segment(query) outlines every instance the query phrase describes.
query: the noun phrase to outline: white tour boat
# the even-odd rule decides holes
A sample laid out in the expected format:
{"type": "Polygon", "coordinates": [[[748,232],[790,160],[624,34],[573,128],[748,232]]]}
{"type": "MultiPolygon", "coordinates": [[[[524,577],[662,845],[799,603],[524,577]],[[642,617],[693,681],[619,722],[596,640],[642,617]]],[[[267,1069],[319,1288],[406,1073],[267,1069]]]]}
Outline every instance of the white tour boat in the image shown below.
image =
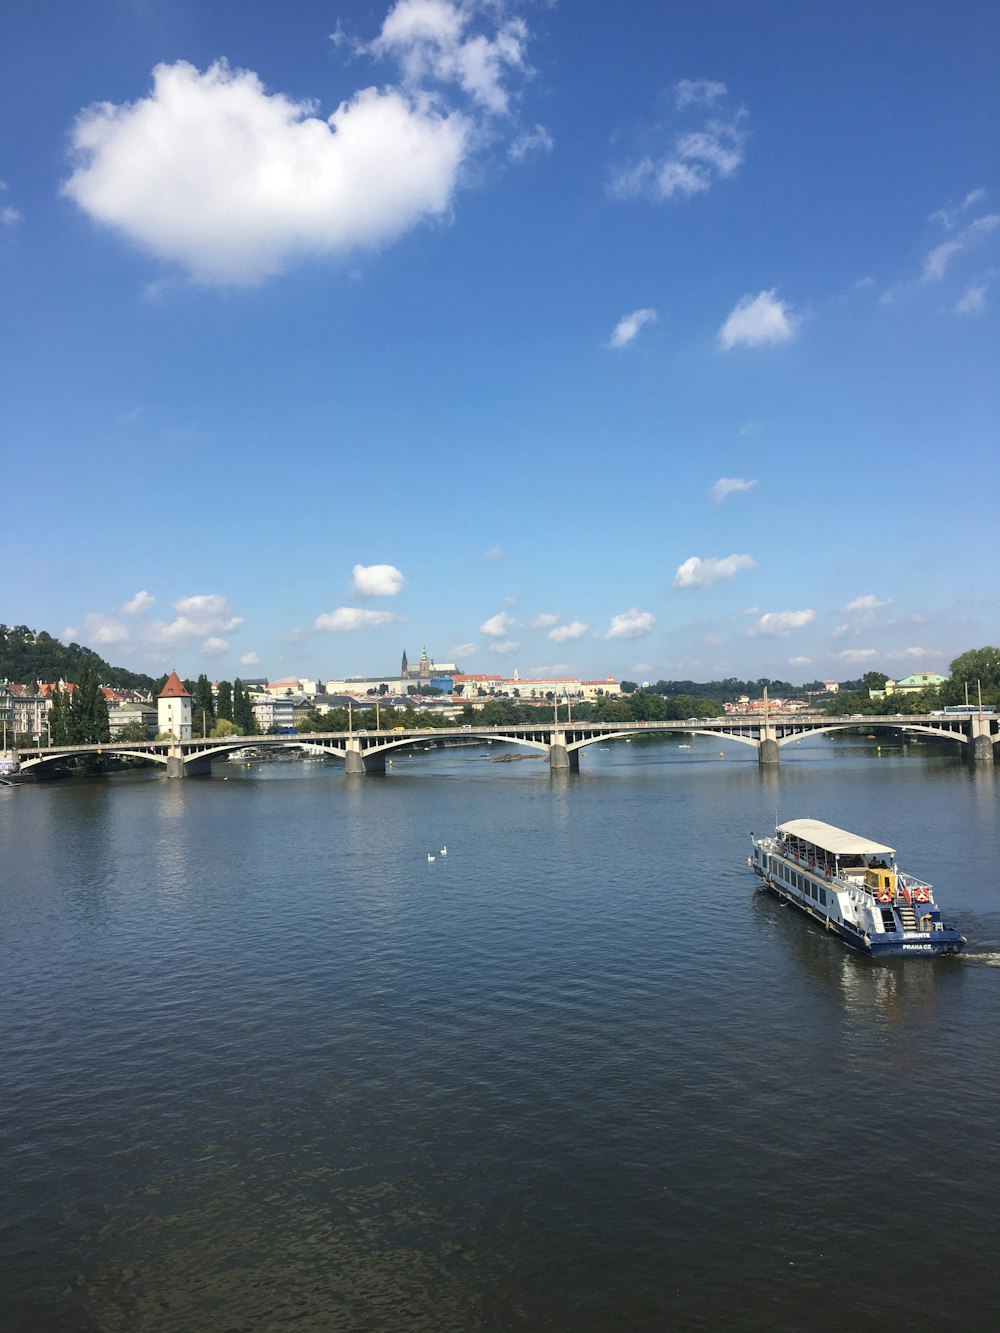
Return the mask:
{"type": "Polygon", "coordinates": [[[814,819],[797,819],[778,825],[773,836],[755,837],[751,834],[753,850],[748,862],[763,886],[784,901],[795,906],[858,949],[876,957],[949,954],[958,952],[967,942],[954,925],[944,923],[930,884],[896,867],[895,849],[814,819]]]}

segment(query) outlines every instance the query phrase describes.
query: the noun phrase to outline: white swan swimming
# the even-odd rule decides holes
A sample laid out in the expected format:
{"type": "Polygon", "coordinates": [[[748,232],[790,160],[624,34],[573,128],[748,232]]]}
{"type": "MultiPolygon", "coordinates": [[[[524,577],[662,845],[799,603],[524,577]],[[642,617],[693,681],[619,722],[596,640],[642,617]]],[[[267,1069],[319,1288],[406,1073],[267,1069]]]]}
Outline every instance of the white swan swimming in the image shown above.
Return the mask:
{"type": "Polygon", "coordinates": [[[442,846],[439,854],[442,856],[447,856],[448,852],[447,846],[442,846]]]}
{"type": "Polygon", "coordinates": [[[431,854],[427,854],[427,860],[428,862],[432,862],[435,860],[435,856],[431,854]]]}

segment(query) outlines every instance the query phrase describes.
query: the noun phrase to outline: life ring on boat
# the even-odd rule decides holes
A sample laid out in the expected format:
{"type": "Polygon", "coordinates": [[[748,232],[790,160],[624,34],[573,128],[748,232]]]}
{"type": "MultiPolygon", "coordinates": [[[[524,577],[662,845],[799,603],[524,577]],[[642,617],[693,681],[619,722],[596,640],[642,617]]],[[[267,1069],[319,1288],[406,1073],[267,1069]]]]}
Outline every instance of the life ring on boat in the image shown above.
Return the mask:
{"type": "Polygon", "coordinates": [[[894,895],[892,889],[888,887],[878,889],[877,898],[880,903],[887,904],[891,904],[894,899],[894,895]]]}
{"type": "Polygon", "coordinates": [[[930,891],[926,888],[917,888],[914,893],[914,896],[917,902],[924,903],[929,902],[930,898],[930,891]]]}

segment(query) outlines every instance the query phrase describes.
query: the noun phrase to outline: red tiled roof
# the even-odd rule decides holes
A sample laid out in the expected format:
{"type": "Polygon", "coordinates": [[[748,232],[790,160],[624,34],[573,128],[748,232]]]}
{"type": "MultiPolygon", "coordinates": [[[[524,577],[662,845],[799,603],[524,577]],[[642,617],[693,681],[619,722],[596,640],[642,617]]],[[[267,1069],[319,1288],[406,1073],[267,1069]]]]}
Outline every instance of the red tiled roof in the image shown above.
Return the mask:
{"type": "Polygon", "coordinates": [[[158,697],[161,698],[191,698],[190,693],[185,689],[175,670],[170,675],[167,680],[163,689],[158,697]]]}

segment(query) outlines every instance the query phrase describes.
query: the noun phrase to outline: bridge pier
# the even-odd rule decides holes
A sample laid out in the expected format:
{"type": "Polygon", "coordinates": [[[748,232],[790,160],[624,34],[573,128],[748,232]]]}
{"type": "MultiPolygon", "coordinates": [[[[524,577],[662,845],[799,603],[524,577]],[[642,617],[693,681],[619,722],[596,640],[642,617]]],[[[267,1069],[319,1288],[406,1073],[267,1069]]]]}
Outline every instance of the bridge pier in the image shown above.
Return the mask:
{"type": "Polygon", "coordinates": [[[579,750],[569,750],[563,740],[554,740],[550,743],[548,755],[551,772],[562,771],[579,772],[579,750]]]}
{"type": "Polygon", "coordinates": [[[777,741],[771,738],[762,738],[758,745],[758,764],[762,767],[779,764],[779,749],[777,741]]]}
{"type": "Polygon", "coordinates": [[[990,723],[985,716],[975,715],[969,719],[968,729],[969,757],[974,761],[994,760],[994,738],[991,734],[990,723]]]}
{"type": "Polygon", "coordinates": [[[188,760],[176,754],[168,754],[166,765],[166,775],[168,779],[189,778],[187,777],[210,775],[212,770],[211,758],[201,756],[188,760]]]}
{"type": "Polygon", "coordinates": [[[370,773],[385,773],[385,753],[366,754],[362,751],[358,742],[348,742],[345,757],[345,771],[347,775],[360,775],[370,773]]]}

